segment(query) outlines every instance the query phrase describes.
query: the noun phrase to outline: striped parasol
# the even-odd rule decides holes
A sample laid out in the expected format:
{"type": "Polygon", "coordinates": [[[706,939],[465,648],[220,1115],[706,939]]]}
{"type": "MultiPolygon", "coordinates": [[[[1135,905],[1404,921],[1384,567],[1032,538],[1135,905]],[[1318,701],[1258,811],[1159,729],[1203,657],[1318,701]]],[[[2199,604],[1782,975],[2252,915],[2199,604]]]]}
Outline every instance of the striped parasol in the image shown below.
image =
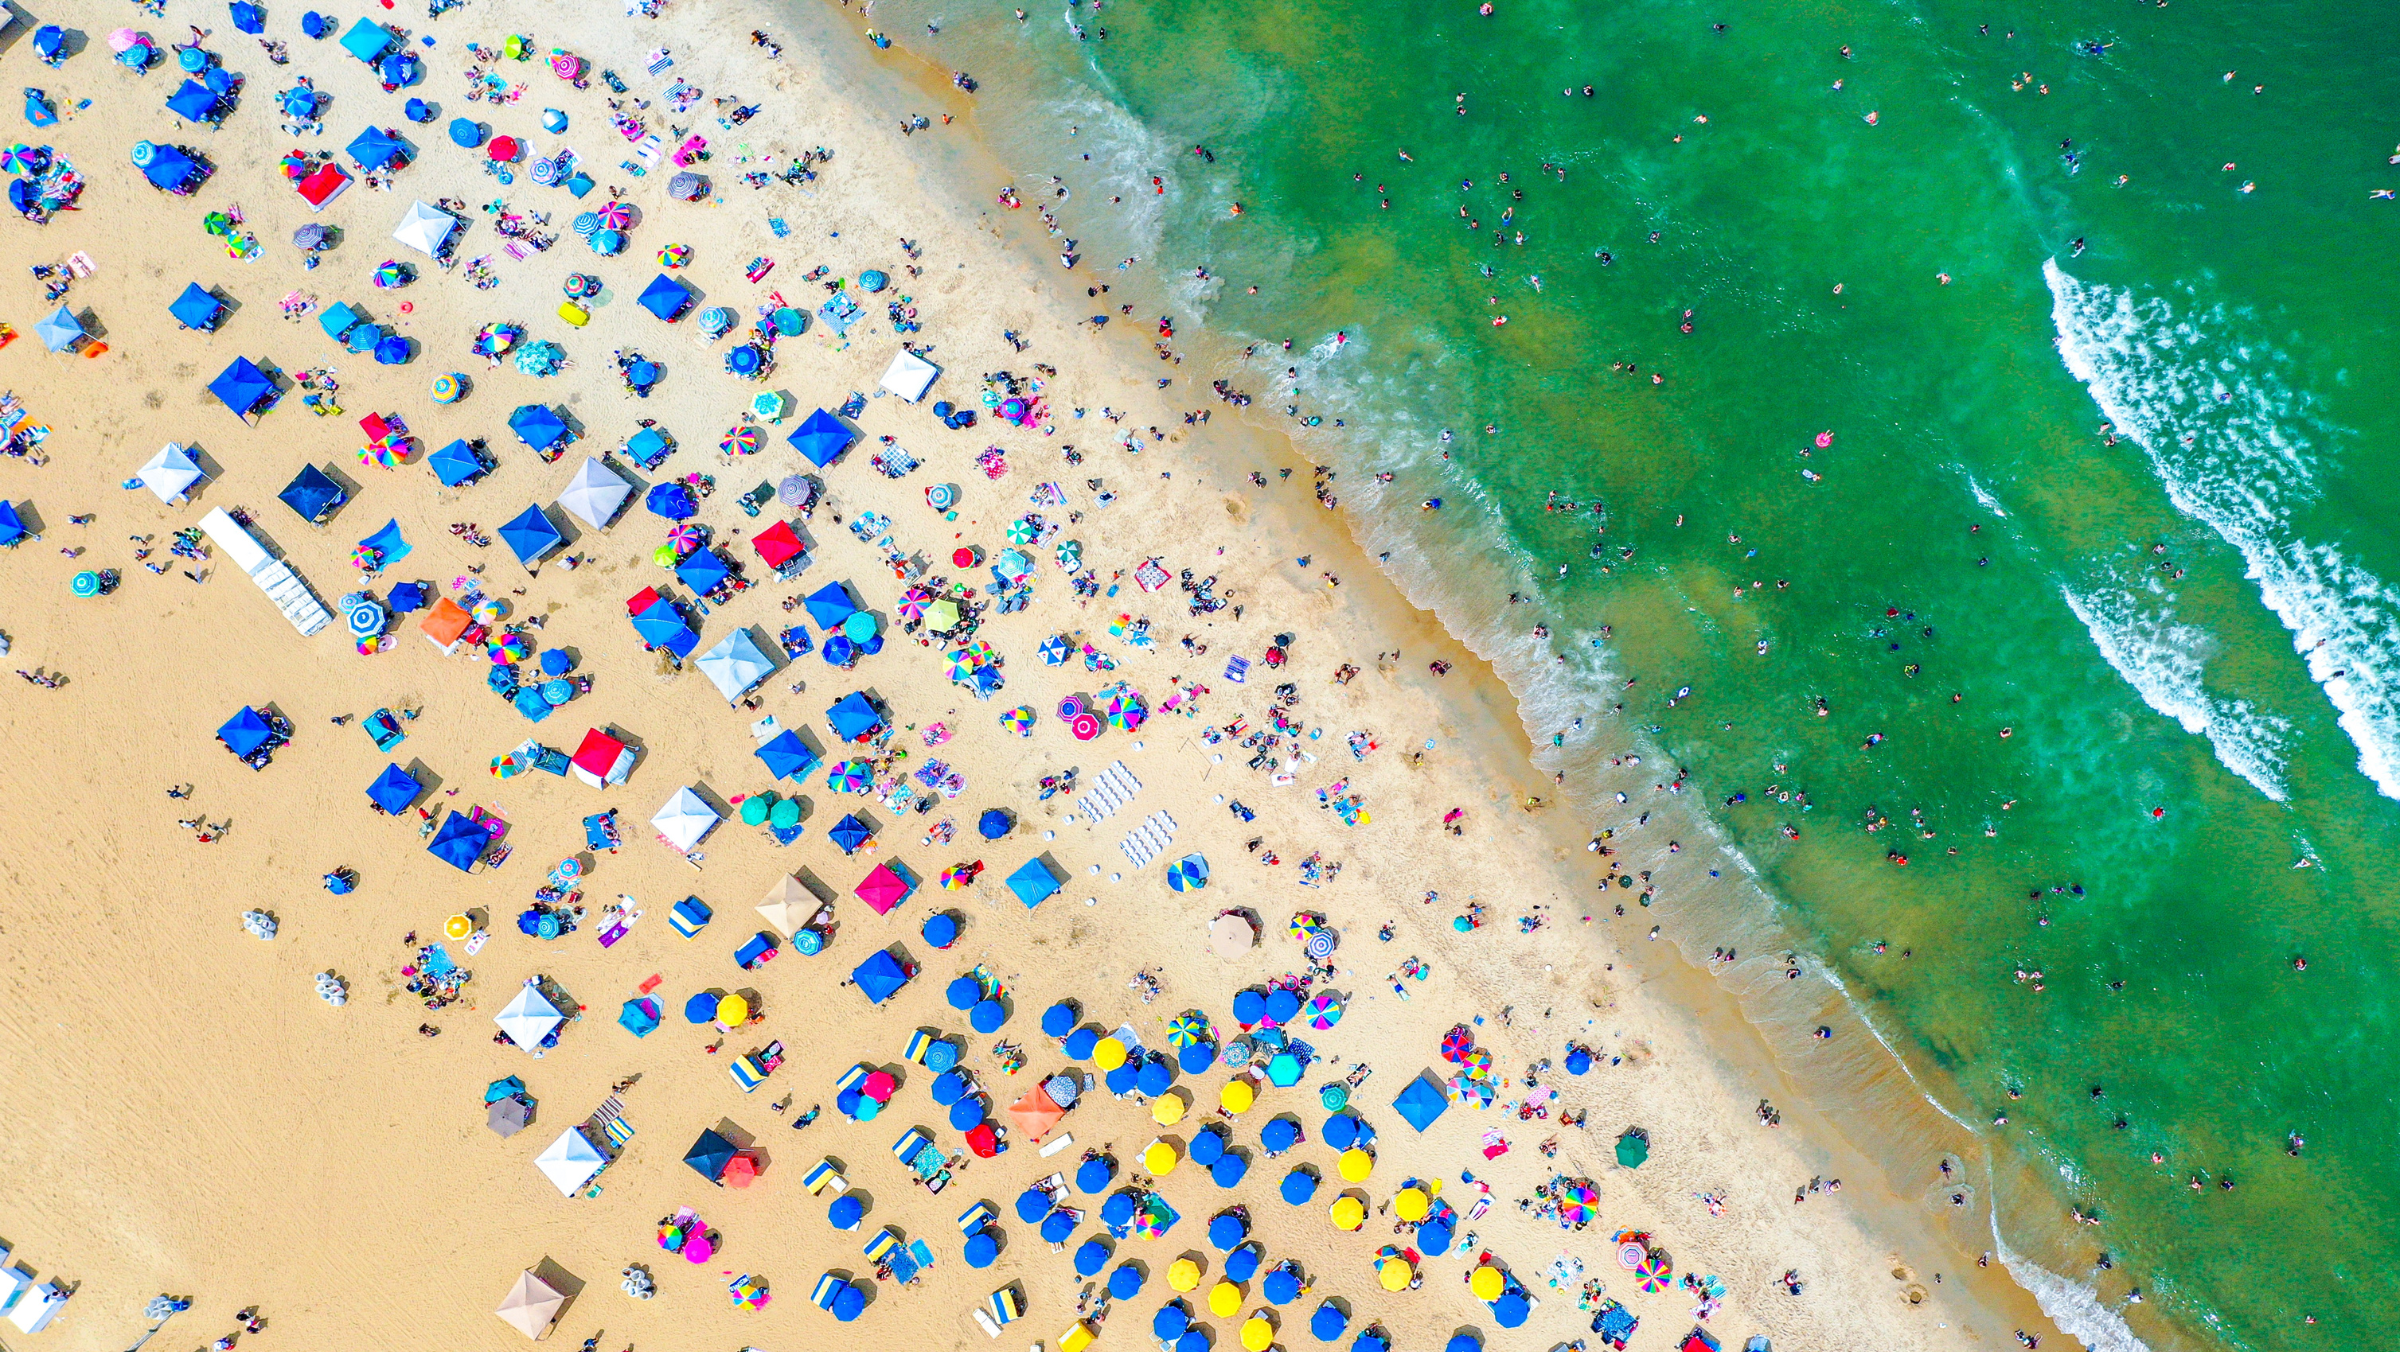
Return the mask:
{"type": "Polygon", "coordinates": [[[374,601],[362,597],[352,602],[345,611],[345,620],[349,631],[353,637],[364,638],[381,633],[385,623],[385,613],[380,605],[374,601]]]}
{"type": "Polygon", "coordinates": [[[1309,958],[1316,961],[1323,961],[1332,955],[1338,942],[1338,937],[1335,932],[1328,928],[1319,928],[1308,936],[1305,942],[1305,950],[1309,958]]]}
{"type": "Polygon", "coordinates": [[[570,224],[575,235],[588,239],[602,229],[599,217],[595,212],[583,212],[575,216],[570,224]]]}
{"type": "Polygon", "coordinates": [[[1036,720],[1036,715],[1030,706],[1019,706],[1004,712],[998,717],[1001,725],[1028,737],[1036,720]]]}
{"type": "Polygon", "coordinates": [[[871,767],[866,761],[853,759],[839,763],[830,771],[826,783],[828,790],[844,793],[862,793],[871,787],[873,779],[871,767]]]}
{"type": "Polygon", "coordinates": [[[630,227],[632,223],[631,209],[621,202],[612,202],[598,209],[597,216],[599,225],[605,229],[621,231],[630,227]]]}
{"type": "Polygon", "coordinates": [[[1010,543],[1020,545],[1031,544],[1035,539],[1038,532],[1033,522],[1028,518],[1021,517],[1010,522],[1007,528],[1006,536],[1010,543]]]}
{"type": "Polygon", "coordinates": [[[1457,1024],[1443,1036],[1440,1045],[1440,1054],[1444,1059],[1454,1063],[1462,1063],[1475,1046],[1471,1030],[1464,1024],[1457,1024]]]}
{"type": "Polygon", "coordinates": [[[738,455],[748,455],[758,452],[762,443],[762,433],[756,425],[744,424],[729,429],[720,443],[720,449],[729,454],[738,455]]]}
{"type": "Polygon", "coordinates": [[[904,620],[914,621],[922,618],[927,605],[932,599],[931,593],[920,587],[912,587],[903,596],[896,607],[904,620]]]}
{"type": "Polygon", "coordinates": [[[1646,1254],[1641,1264],[1634,1269],[1634,1279],[1644,1292],[1654,1293],[1671,1285],[1673,1278],[1673,1266],[1671,1258],[1662,1250],[1653,1249],[1646,1254]]]}

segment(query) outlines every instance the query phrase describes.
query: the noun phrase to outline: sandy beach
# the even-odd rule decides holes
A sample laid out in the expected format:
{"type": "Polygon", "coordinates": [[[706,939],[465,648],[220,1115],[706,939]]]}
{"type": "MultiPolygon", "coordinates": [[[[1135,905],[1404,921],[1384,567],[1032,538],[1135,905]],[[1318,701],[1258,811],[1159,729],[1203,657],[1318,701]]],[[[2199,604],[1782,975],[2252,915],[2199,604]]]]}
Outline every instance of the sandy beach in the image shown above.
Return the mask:
{"type": "MultiPolygon", "coordinates": [[[[990,215],[963,124],[898,135],[899,115],[940,105],[921,72],[874,60],[839,10],[787,32],[750,7],[674,0],[658,19],[480,0],[437,19],[382,9],[426,71],[401,92],[278,4],[264,18],[282,67],[214,7],[174,0],[163,17],[75,2],[36,15],[82,33],[82,51],[45,70],[20,22],[0,61],[65,115],[34,136],[88,180],[73,211],[0,223],[13,259],[92,264],[64,296],[105,352],[45,352],[43,279],[14,269],[0,288],[0,380],[50,432],[35,457],[0,461],[7,496],[37,535],[6,555],[8,664],[64,681],[8,687],[0,717],[22,767],[0,782],[11,903],[0,917],[0,1089],[12,1105],[0,1237],[31,1277],[73,1289],[49,1329],[0,1342],[97,1352],[141,1338],[151,1296],[189,1296],[156,1345],[200,1348],[256,1306],[258,1350],[367,1337],[408,1345],[507,1348],[523,1337],[492,1314],[523,1270],[541,1268],[569,1298],[548,1339],[601,1346],[987,1346],[971,1314],[1004,1286],[1023,1304],[997,1345],[1056,1347],[1081,1317],[1107,1347],[1147,1346],[1177,1258],[1206,1274],[1188,1302],[1222,1348],[1261,1307],[1295,1348],[1327,1298],[1399,1349],[1596,1347],[1594,1282],[1640,1321],[1629,1348],[1679,1348],[1697,1326],[1728,1348],[2006,1348],[2017,1328],[2069,1345],[1913,1179],[1892,1180],[1801,1098],[1719,986],[1644,935],[1633,889],[1595,892],[1590,823],[1522,805],[1547,793],[1505,688],[1383,579],[1280,444],[1224,415],[1186,434],[1207,387],[1124,340],[1098,335],[990,215]],[[1312,991],[1346,1002],[1300,1082],[1220,1117],[1224,1064],[1174,1080],[1190,1115],[1162,1128],[1147,1100],[1093,1086],[1041,1146],[1013,1127],[996,1158],[973,1157],[906,1049],[919,1028],[954,1041],[994,1116],[1074,1061],[1038,1025],[1054,1001],[1170,1054],[1169,1022],[1196,1009],[1230,1042],[1235,994],[1309,969],[1300,928],[1337,936],[1312,991]],[[844,672],[813,651],[781,665],[737,708],[699,670],[663,671],[621,609],[645,587],[690,593],[653,560],[670,527],[640,497],[686,474],[715,476],[694,518],[754,585],[694,618],[702,652],[744,625],[769,638],[810,618],[780,603],[841,581],[882,624],[883,649],[844,672]],[[535,726],[489,690],[483,650],[445,655],[398,615],[387,652],[357,653],[335,600],[411,581],[444,598],[479,586],[536,653],[565,649],[592,686],[535,726]],[[985,604],[1012,524],[1032,511],[1061,526],[1033,555],[1031,602],[979,622],[1006,684],[987,700],[952,682],[951,644],[902,629],[903,582],[876,541],[985,604]],[[725,374],[726,347],[636,305],[671,243],[693,308],[818,307],[839,278],[866,311],[846,340],[813,315],[756,386],[725,374]],[[857,690],[889,710],[899,775],[939,759],[956,777],[923,814],[828,789],[830,705],[857,690]],[[1154,1138],[1181,1153],[1213,1121],[1252,1165],[1230,1189],[1188,1159],[1150,1186],[1181,1218],[1160,1237],[1122,1236],[1096,1279],[1071,1264],[1154,1138]],[[336,617],[306,638],[223,557],[173,558],[170,536],[236,507],[336,617]],[[247,82],[221,129],[189,125],[161,106],[183,76],[111,66],[106,34],[133,19],[163,47],[191,36],[247,82]],[[361,791],[390,763],[415,769],[435,816],[480,806],[506,819],[507,862],[463,874],[426,852],[418,814],[379,815],[361,791]],[[575,568],[467,540],[559,495],[588,455],[607,457],[635,497],[600,530],[550,507],[575,568]],[[414,161],[311,212],[277,168],[286,149],[336,152],[369,125],[404,131],[414,161]],[[783,438],[858,392],[858,433],[806,515],[735,499],[808,467],[783,438]],[[1208,1221],[1238,1203],[1269,1267],[1293,1259],[1309,1289],[1277,1308],[1251,1279],[1230,1318],[1201,1308],[1226,1261],[1208,1221]],[[768,790],[805,803],[794,844],[728,815],[685,859],[648,822],[684,786],[725,809],[768,790]],[[595,193],[497,181],[443,129],[462,116],[545,153],[577,147],[595,193]],[[233,359],[337,373],[339,415],[314,416],[295,387],[251,426],[206,389],[233,359]],[[1460,1220],[1413,1290],[1378,1285],[1377,1250],[1415,1243],[1389,1209],[1410,1180],[1435,1181],[1460,1220]],[[830,942],[738,969],[762,897],[791,877],[833,905],[830,942]],[[1458,1024],[1488,1057],[1491,1106],[1457,1101],[1420,1134],[1391,1105],[1412,1077],[1461,1074],[1440,1049],[1458,1024]],[[613,1097],[630,1132],[588,1195],[562,1196],[533,1160],[613,1097]],[[665,145],[707,137],[706,196],[669,201],[667,163],[632,176],[600,69],[665,145]],[[624,784],[488,769],[528,738],[569,753],[595,727],[641,749],[624,784]],[[1099,1149],[1116,1168],[1062,1246],[1016,1214],[1020,1194],[1099,1149]],[[378,365],[277,309],[293,293],[358,306],[418,349],[407,365],[378,365]],[[457,1001],[429,1012],[402,971],[463,912],[490,930],[457,1001]],[[569,997],[569,1021],[542,1057],[494,1041],[493,1017],[537,975],[569,997]],[[1343,1183],[1319,1091],[1361,1073],[1350,1107],[1376,1130],[1372,1174],[1343,1183]],[[1078,743],[1053,710],[1120,681],[1143,694],[1150,720],[1078,743]],[[549,942],[517,932],[547,869],[578,856],[583,920],[549,942]],[[154,192],[127,157],[142,138],[203,151],[215,173],[189,198],[154,192]],[[478,328],[506,319],[573,362],[546,379],[469,354],[478,328]],[[450,270],[391,240],[412,201],[464,203],[450,270]],[[214,739],[244,705],[280,713],[293,735],[255,772],[214,739]],[[771,781],[751,730],[769,715],[827,755],[802,781],[771,781]],[[530,402],[561,408],[583,434],[554,464],[518,445],[507,418],[530,402]],[[170,441],[210,471],[184,505],[123,485],[170,441]],[[621,256],[596,257],[568,225],[619,188],[637,218],[621,256]],[[322,527],[274,500],[305,462],[354,486],[322,527]],[[715,1187],[682,1160],[712,1128],[756,1162],[747,1188],[715,1187]],[[980,967],[1010,1013],[995,1034],[972,1034],[944,988],[980,967]],[[861,1247],[884,1226],[934,1259],[913,1284],[879,1279],[861,1247]],[[923,404],[876,392],[904,337],[942,369],[923,404]],[[865,1206],[859,1228],[837,1231],[803,1177],[830,1159],[865,1206]],[[330,100],[321,137],[283,131],[275,97],[305,73],[330,100]],[[506,1140],[485,1129],[483,1087],[514,1074],[538,1107],[506,1140]],[[845,1120],[836,1080],[862,1063],[898,1081],[873,1120],[845,1120]],[[1571,1232],[1527,1202],[1559,1179],[1597,1188],[1596,1219],[1571,1232]],[[360,417],[402,417],[415,447],[396,467],[360,463],[360,417]],[[492,471],[445,488],[422,460],[457,437],[484,441],[492,471]],[[1466,1284],[1478,1267],[1502,1268],[1535,1306],[1512,1330],[1466,1284]],[[690,1207],[720,1239],[706,1263],[661,1250],[658,1221],[690,1207]],[[788,396],[754,456],[717,449],[760,389],[788,396]],[[905,989],[873,1004],[848,978],[879,948],[918,965],[905,989]],[[730,1032],[683,1018],[687,998],[746,991],[760,1017],[730,1032]],[[184,331],[167,307],[193,281],[233,304],[214,333],[184,331]],[[780,519],[809,545],[796,577],[775,578],[750,543],[780,519]],[[936,1195],[892,1154],[911,1127],[955,1161],[936,1195]],[[997,1211],[998,1261],[971,1268],[956,1218],[978,1200],[997,1211]],[[905,864],[921,885],[886,915],[853,891],[881,863],[905,864]],[[1631,1230],[1672,1262],[1667,1289],[1645,1292],[1611,1240],[1631,1230]],[[1023,428],[984,409],[985,373],[1008,371],[1040,408],[1023,428]],[[390,519],[414,552],[363,580],[352,551],[390,519]],[[1211,950],[1210,923],[1234,907],[1256,916],[1258,947],[1231,959],[1211,950]],[[848,1328],[809,1299],[829,1271],[870,1296],[848,1328]],[[1028,908],[1004,881],[1036,856],[1058,866],[1057,893],[1028,908]],[[1140,788],[1101,821],[1078,801],[1118,762],[1140,788]],[[515,258],[495,229],[497,200],[556,243],[515,258]],[[680,448],[648,472],[622,450],[651,418],[680,448]],[[624,349],[665,368],[649,398],[630,393],[610,357],[624,349]],[[582,328],[557,313],[570,272],[602,279],[582,328]],[[782,1064],[746,1093],[728,1063],[779,1040],[782,1064]],[[1171,843],[1136,865],[1119,844],[1146,821],[1172,822],[1171,843]],[[1289,681],[1274,772],[1244,766],[1289,681]],[[257,256],[236,260],[201,217],[236,210],[257,256]],[[1145,1275],[1140,1295],[1095,1303],[1090,1288],[1128,1260],[1145,1275]],[[376,709],[416,711],[387,755],[360,725],[376,709]],[[828,831],[849,812],[877,827],[872,850],[845,855],[828,831]],[[1044,664],[1038,649],[1062,634],[1117,665],[1044,664]],[[583,817],[616,808],[622,848],[586,851],[583,817]],[[1097,594],[1079,598],[1052,551],[1072,538],[1097,594]],[[820,146],[813,182],[746,186],[820,146]],[[617,1012],[647,993],[665,1021],[636,1039],[617,1012]],[[507,102],[465,101],[469,64],[500,77],[507,102]],[[1261,1126],[1289,1114],[1305,1139],[1270,1159],[1261,1126]],[[314,223],[340,232],[311,269],[292,232],[314,223]],[[601,910],[624,897],[641,917],[605,948],[601,910]],[[1305,1206],[1277,1195],[1295,1165],[1324,1178],[1305,1206]],[[1167,864],[1205,858],[1206,888],[1170,890],[1167,864]],[[688,940],[669,921],[686,896],[715,916],[688,940]],[[545,65],[555,47],[589,61],[583,89],[545,65]],[[76,573],[119,569],[109,595],[75,597],[76,573]],[[984,412],[970,430],[941,426],[934,399],[984,412]],[[1184,569],[1228,606],[1189,614],[1184,569]],[[1346,1190],[1367,1213],[1354,1233],[1328,1218],[1346,1190]],[[522,32],[538,59],[476,61],[522,32]],[[417,265],[411,285],[373,286],[385,259],[417,265]],[[962,933],[937,950],[921,927],[944,910],[962,933]],[[628,1264],[654,1274],[652,1300],[618,1290],[628,1264]],[[1620,1134],[1647,1132],[1647,1162],[1619,1164],[1620,1134]],[[894,478],[869,463],[896,447],[922,464],[894,478]],[[772,1292],[758,1309],[728,1297],[745,1274],[772,1292]],[[446,406],[427,393],[449,371],[471,388],[446,406]],[[1073,767],[1078,790],[1043,798],[1039,781],[1073,767]],[[348,986],[339,1008],[311,990],[324,971],[348,986]],[[250,909],[279,922],[270,943],[243,930],[250,909]],[[991,808],[1015,819],[997,841],[976,831],[991,808]],[[892,333],[894,294],[922,331],[892,333]]],[[[1720,862],[1668,798],[1617,864],[1696,891],[1720,862]]]]}

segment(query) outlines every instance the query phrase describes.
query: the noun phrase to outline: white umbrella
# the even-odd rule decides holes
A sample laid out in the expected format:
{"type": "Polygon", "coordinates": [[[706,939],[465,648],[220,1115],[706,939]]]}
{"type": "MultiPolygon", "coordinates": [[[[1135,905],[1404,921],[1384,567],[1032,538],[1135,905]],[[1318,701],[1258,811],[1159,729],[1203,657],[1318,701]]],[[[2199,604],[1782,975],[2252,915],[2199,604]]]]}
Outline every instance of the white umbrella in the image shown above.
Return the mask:
{"type": "Polygon", "coordinates": [[[519,1047],[530,1052],[539,1049],[544,1038],[563,1022],[563,1015],[533,985],[525,985],[500,1013],[494,1016],[497,1026],[519,1047]]]}
{"type": "Polygon", "coordinates": [[[689,853],[720,821],[719,815],[690,786],[679,789],[651,820],[651,824],[679,850],[689,853]]]}
{"type": "Polygon", "coordinates": [[[556,501],[561,507],[593,529],[602,529],[611,521],[633,489],[629,483],[596,459],[587,457],[556,501]]]}
{"type": "Polygon", "coordinates": [[[758,645],[746,627],[734,631],[697,659],[698,669],[712,681],[729,703],[735,702],[774,671],[775,663],[758,645]]]}
{"type": "Polygon", "coordinates": [[[881,379],[881,388],[911,403],[919,402],[939,373],[940,368],[904,348],[893,360],[881,379]]]}
{"type": "Polygon", "coordinates": [[[563,1196],[571,1196],[597,1173],[606,1161],[578,1126],[567,1130],[535,1159],[536,1167],[558,1187],[563,1196]]]}
{"type": "Polygon", "coordinates": [[[173,505],[180,501],[187,492],[205,476],[193,457],[179,445],[169,442],[136,473],[138,480],[164,502],[173,505]]]}
{"type": "Polygon", "coordinates": [[[456,220],[447,214],[420,201],[415,201],[393,234],[395,240],[431,257],[438,257],[441,249],[457,226],[456,220]]]}

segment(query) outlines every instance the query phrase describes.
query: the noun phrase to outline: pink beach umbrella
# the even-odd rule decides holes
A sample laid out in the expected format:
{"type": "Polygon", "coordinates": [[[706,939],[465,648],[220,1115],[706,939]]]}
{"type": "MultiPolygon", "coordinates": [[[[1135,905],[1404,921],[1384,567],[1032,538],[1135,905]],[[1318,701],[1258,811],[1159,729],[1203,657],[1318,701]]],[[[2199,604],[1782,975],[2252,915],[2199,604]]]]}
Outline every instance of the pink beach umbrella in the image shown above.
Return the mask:
{"type": "Polygon", "coordinates": [[[111,51],[120,54],[136,46],[147,45],[140,34],[133,29],[121,27],[112,31],[108,36],[107,41],[111,51]]]}

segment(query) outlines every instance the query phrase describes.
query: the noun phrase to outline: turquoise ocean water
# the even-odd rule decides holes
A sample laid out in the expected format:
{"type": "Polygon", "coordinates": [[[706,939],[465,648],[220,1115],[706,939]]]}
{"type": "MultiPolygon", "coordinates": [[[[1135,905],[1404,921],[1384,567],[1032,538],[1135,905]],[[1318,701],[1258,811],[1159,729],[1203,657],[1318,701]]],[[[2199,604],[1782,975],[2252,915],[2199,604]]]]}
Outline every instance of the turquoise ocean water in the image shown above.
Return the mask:
{"type": "Polygon", "coordinates": [[[2281,1348],[2400,1344],[2392,976],[2400,956],[2387,871],[2400,835],[2400,361],[2389,278],[2399,182],[2400,37],[2370,8],[2306,2],[1718,7],[1671,0],[1601,7],[1532,0],[1409,6],[1123,0],[1034,10],[883,0],[866,20],[912,52],[981,81],[973,127],[1082,251],[1064,285],[1108,282],[1143,331],[1174,315],[1193,408],[1222,377],[1327,465],[1361,538],[1509,679],[1546,762],[1593,786],[1592,748],[1631,732],[1692,771],[1693,793],[1763,881],[1774,921],[1824,962],[1936,1099],[2012,1166],[1989,1174],[2002,1240],[2060,1320],[2096,1346],[2281,1348]]]}

